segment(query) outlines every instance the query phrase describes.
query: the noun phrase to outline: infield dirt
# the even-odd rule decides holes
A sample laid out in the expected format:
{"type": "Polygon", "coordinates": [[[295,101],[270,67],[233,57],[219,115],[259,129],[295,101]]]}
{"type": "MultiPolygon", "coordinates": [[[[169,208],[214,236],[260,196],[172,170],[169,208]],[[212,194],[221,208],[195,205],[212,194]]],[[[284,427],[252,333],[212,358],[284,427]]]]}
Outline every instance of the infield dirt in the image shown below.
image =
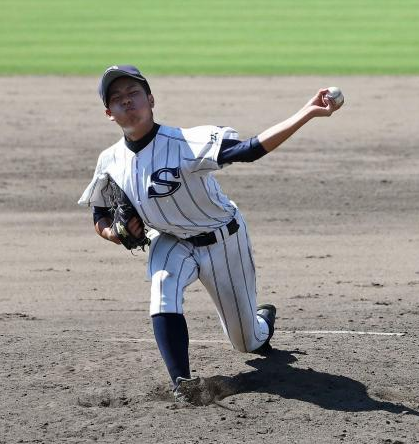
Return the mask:
{"type": "Polygon", "coordinates": [[[134,255],[95,236],[90,211],[76,207],[77,200],[91,178],[99,152],[121,137],[117,127],[106,119],[96,91],[96,79],[67,77],[0,77],[4,113],[1,121],[0,206],[2,220],[0,286],[0,443],[300,443],[419,443],[419,366],[418,362],[419,266],[419,133],[417,129],[419,105],[419,77],[175,77],[149,78],[156,100],[156,121],[184,127],[210,123],[235,127],[243,138],[254,135],[299,109],[322,86],[340,85],[347,102],[332,118],[313,121],[275,152],[254,163],[233,165],[216,174],[226,193],[239,205],[248,223],[255,254],[260,302],[272,302],[278,307],[277,330],[272,342],[275,350],[268,359],[236,352],[226,343],[212,302],[198,282],[186,291],[185,309],[191,340],[190,351],[193,374],[204,377],[220,401],[196,408],[174,405],[167,374],[154,341],[148,313],[149,285],[145,277],[146,253],[134,255]],[[398,335],[362,335],[354,332],[402,333],[398,335]]]}

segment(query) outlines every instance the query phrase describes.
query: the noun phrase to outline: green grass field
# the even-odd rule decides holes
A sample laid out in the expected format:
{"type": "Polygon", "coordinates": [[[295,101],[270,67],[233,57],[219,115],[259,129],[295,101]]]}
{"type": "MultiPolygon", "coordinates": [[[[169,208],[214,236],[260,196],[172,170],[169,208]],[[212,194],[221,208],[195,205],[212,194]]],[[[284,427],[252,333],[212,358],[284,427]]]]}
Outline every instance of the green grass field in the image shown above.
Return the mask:
{"type": "Polygon", "coordinates": [[[119,2],[108,0],[1,0],[0,19],[0,75],[21,74],[96,74],[111,64],[126,63],[136,64],[149,74],[352,74],[419,74],[419,0],[146,0],[127,0],[119,2]]]}

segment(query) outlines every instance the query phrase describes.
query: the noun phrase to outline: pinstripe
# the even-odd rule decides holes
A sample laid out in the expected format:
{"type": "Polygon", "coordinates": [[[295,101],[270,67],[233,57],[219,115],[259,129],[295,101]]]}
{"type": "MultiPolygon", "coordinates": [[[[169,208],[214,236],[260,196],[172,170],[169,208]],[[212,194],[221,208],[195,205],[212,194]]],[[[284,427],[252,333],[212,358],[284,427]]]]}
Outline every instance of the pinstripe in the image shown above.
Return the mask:
{"type": "Polygon", "coordinates": [[[136,159],[136,185],[137,197],[137,201],[140,202],[140,197],[139,176],[139,160],[137,156],[136,159]]]}
{"type": "MultiPolygon", "coordinates": [[[[217,228],[220,224],[199,224],[195,222],[191,219],[187,217],[180,207],[177,201],[174,196],[170,196],[174,204],[180,213],[192,226],[206,228],[217,228]]],[[[188,231],[191,225],[183,225],[172,223],[166,216],[166,215],[157,199],[154,199],[156,205],[162,217],[166,224],[174,226],[184,231],[188,231]]],[[[152,159],[151,163],[152,169],[154,172],[155,165],[155,161],[156,139],[154,139],[152,146],[152,159]]],[[[169,136],[168,138],[166,149],[166,167],[168,166],[169,150],[169,136]]],[[[152,225],[143,207],[141,208],[145,214],[145,219],[150,226],[152,225]]],[[[210,218],[220,223],[224,223],[225,222],[214,218],[210,218]]],[[[179,146],[179,160],[180,158],[180,144],[179,146]]],[[[211,217],[204,213],[207,217],[211,217]]],[[[190,191],[188,194],[191,196],[190,191]]],[[[137,188],[138,186],[138,180],[137,182],[137,188]]],[[[166,175],[167,178],[167,172],[166,175]]]]}
{"type": "Polygon", "coordinates": [[[166,134],[162,132],[159,132],[158,134],[169,139],[185,142],[185,138],[183,137],[176,137],[172,135],[166,134]]]}
{"type": "Polygon", "coordinates": [[[221,200],[220,195],[218,191],[217,190],[216,195],[217,196],[219,203],[220,201],[221,206],[223,204],[222,199],[221,200]]]}
{"type": "MultiPolygon", "coordinates": [[[[181,209],[178,204],[174,196],[170,196],[174,204],[178,210],[181,215],[193,225],[197,227],[199,226],[201,226],[186,216],[181,209]]],[[[208,225],[203,225],[206,226],[208,225]]]]}
{"type": "Polygon", "coordinates": [[[149,218],[141,202],[140,196],[140,192],[139,181],[140,180],[139,175],[140,168],[139,167],[139,160],[137,156],[136,159],[136,164],[135,162],[136,168],[136,172],[135,177],[136,181],[137,197],[137,201],[140,207],[141,213],[140,215],[146,223],[151,227],[151,223],[149,218]]]}
{"type": "MultiPolygon", "coordinates": [[[[190,278],[191,278],[195,271],[196,270],[192,270],[192,271],[189,275],[186,281],[188,282],[190,278]]],[[[193,257],[192,253],[189,257],[193,257]]]]}
{"type": "MultiPolygon", "coordinates": [[[[169,151],[170,142],[168,138],[166,148],[166,162],[165,166],[166,168],[168,167],[169,151]]],[[[167,181],[168,174],[167,170],[165,173],[165,177],[167,181]]]]}
{"type": "Polygon", "coordinates": [[[213,181],[210,183],[213,185],[214,193],[216,196],[219,203],[218,206],[222,208],[226,207],[225,206],[225,202],[220,198],[219,190],[217,190],[216,183],[217,182],[213,181]]]}
{"type": "MultiPolygon", "coordinates": [[[[164,137],[175,140],[188,143],[189,144],[199,144],[202,142],[200,141],[196,141],[188,139],[187,140],[184,136],[180,137],[177,137],[169,134],[165,134],[161,128],[158,133],[158,135],[164,136],[164,137]]],[[[214,143],[215,142],[211,141],[206,145],[210,148],[214,143]]],[[[221,129],[224,127],[219,127],[217,128],[221,129]]],[[[206,159],[209,160],[211,159],[206,159]]]]}
{"type": "MultiPolygon", "coordinates": [[[[220,223],[225,223],[221,220],[210,216],[201,209],[198,205],[194,199],[184,176],[180,169],[180,174],[186,190],[191,200],[199,211],[205,216],[220,223]]],[[[182,216],[191,223],[195,226],[200,227],[218,227],[218,224],[208,224],[202,225],[197,223],[193,221],[185,215],[179,206],[174,196],[171,196],[175,205],[182,216]]],[[[180,166],[181,160],[181,144],[178,144],[178,163],[180,166]]]]}
{"type": "Polygon", "coordinates": [[[202,157],[190,158],[182,157],[183,160],[188,161],[204,160],[207,161],[217,163],[217,161],[215,160],[204,157],[200,156],[202,157]]]}
{"type": "Polygon", "coordinates": [[[193,173],[196,173],[204,171],[214,171],[214,168],[201,168],[198,170],[190,171],[191,175],[193,173]]]}
{"type": "Polygon", "coordinates": [[[141,213],[140,215],[144,221],[145,221],[147,225],[152,226],[152,225],[147,215],[142,204],[140,202],[139,204],[139,208],[141,213]]]}
{"type": "Polygon", "coordinates": [[[255,329],[254,321],[254,317],[255,317],[252,309],[252,305],[250,299],[246,277],[246,273],[245,273],[243,261],[240,244],[239,237],[239,232],[238,232],[236,237],[240,260],[243,275],[243,279],[245,284],[246,292],[248,301],[252,315],[253,319],[253,334],[255,339],[259,342],[265,342],[265,340],[261,340],[257,337],[255,329]]]}
{"type": "MultiPolygon", "coordinates": [[[[185,142],[189,144],[199,144],[202,142],[198,141],[188,140],[183,137],[178,137],[164,133],[159,131],[158,135],[164,136],[165,137],[169,139],[176,140],[181,142],[185,142]]],[[[205,146],[209,149],[212,147],[213,143],[214,142],[210,142],[205,146]]],[[[185,160],[194,160],[197,158],[191,159],[189,158],[185,158],[185,160]]],[[[200,157],[197,159],[203,159],[206,157],[200,157]]],[[[207,160],[211,160],[212,159],[205,159],[207,160]]],[[[212,160],[214,162],[216,162],[217,161],[212,160]]]]}
{"type": "Polygon", "coordinates": [[[104,193],[104,192],[106,188],[105,189],[101,189],[101,191],[100,191],[103,201],[105,204],[105,206],[107,202],[107,198],[104,193]]]}
{"type": "MultiPolygon", "coordinates": [[[[210,223],[200,224],[194,222],[184,215],[178,206],[176,202],[175,204],[179,210],[180,214],[182,214],[185,218],[186,219],[191,222],[192,226],[182,226],[181,228],[199,227],[202,228],[212,228],[216,229],[225,224],[225,221],[220,220],[213,218],[212,219],[218,222],[217,223],[208,224],[210,223]]],[[[177,225],[175,225],[179,227],[181,226],[177,225]]]]}
{"type": "Polygon", "coordinates": [[[248,252],[249,256],[252,266],[253,269],[256,275],[256,273],[255,264],[254,264],[252,252],[251,251],[249,239],[247,231],[246,224],[243,224],[245,231],[245,232],[247,243],[248,252]]]}
{"type": "Polygon", "coordinates": [[[213,217],[210,216],[201,209],[193,197],[182,171],[180,171],[180,174],[184,183],[185,187],[190,198],[193,203],[200,212],[205,216],[213,220],[215,220],[218,222],[223,223],[223,221],[217,218],[213,217]]]}
{"type": "MultiPolygon", "coordinates": [[[[225,222],[217,218],[209,216],[209,215],[202,210],[193,197],[188,185],[186,179],[181,170],[180,169],[180,174],[182,179],[185,186],[185,188],[191,200],[198,210],[206,217],[221,223],[225,222]]],[[[180,144],[179,146],[179,165],[180,163],[180,144]]]]}
{"type": "Polygon", "coordinates": [[[187,227],[186,227],[182,225],[171,223],[169,221],[166,217],[160,205],[157,200],[158,199],[154,199],[157,207],[159,210],[163,218],[168,225],[174,226],[179,228],[185,231],[187,231],[187,227]]]}
{"type": "Polygon", "coordinates": [[[230,266],[227,253],[226,243],[224,242],[223,244],[225,257],[227,268],[228,273],[235,301],[238,319],[239,321],[242,338],[243,343],[245,351],[247,351],[246,343],[245,341],[243,328],[238,301],[232,277],[231,272],[230,266]]]}
{"type": "Polygon", "coordinates": [[[218,188],[217,190],[216,182],[215,180],[211,180],[211,184],[213,189],[213,193],[216,197],[218,202],[218,204],[216,203],[217,206],[225,209],[226,205],[226,202],[221,199],[219,192],[218,188]]]}
{"type": "MultiPolygon", "coordinates": [[[[173,195],[170,195],[171,199],[181,215],[193,225],[198,226],[195,222],[188,218],[182,211],[173,195]]],[[[165,166],[167,169],[168,165],[169,155],[170,139],[168,137],[166,148],[166,162],[165,166]]],[[[168,172],[166,170],[165,175],[166,181],[168,176],[168,172]]],[[[153,164],[153,171],[154,169],[154,162],[153,164]]],[[[181,226],[177,227],[183,228],[185,228],[181,226]]],[[[160,210],[161,212],[161,208],[159,208],[160,210]]],[[[154,151],[153,154],[154,156],[154,151]]]]}
{"type": "Polygon", "coordinates": [[[249,257],[254,273],[254,282],[255,288],[257,288],[257,284],[256,271],[255,264],[253,260],[253,255],[251,250],[249,238],[248,236],[246,224],[245,223],[243,224],[244,228],[246,237],[247,244],[247,248],[249,257]]]}
{"type": "MultiPolygon", "coordinates": [[[[165,270],[171,253],[175,247],[179,244],[179,243],[178,239],[169,250],[167,253],[166,257],[162,270],[165,270]]],[[[161,307],[162,301],[162,289],[163,283],[161,278],[160,280],[160,305],[159,303],[160,308],[160,312],[162,312],[162,305],[161,307]]]]}
{"type": "MultiPolygon", "coordinates": [[[[188,218],[182,211],[173,195],[170,195],[171,199],[181,215],[193,225],[198,226],[195,222],[188,218]]],[[[167,169],[168,165],[169,155],[170,139],[167,140],[166,151],[166,162],[165,166],[167,169]]],[[[168,172],[166,170],[165,175],[166,181],[168,176],[168,172]]],[[[178,227],[183,228],[185,227],[183,227],[178,225],[178,227]]]]}
{"type": "Polygon", "coordinates": [[[183,137],[177,137],[172,135],[166,134],[162,132],[159,132],[158,134],[169,139],[175,140],[183,142],[194,143],[198,143],[200,142],[186,141],[187,140],[183,137]]]}
{"type": "Polygon", "coordinates": [[[160,235],[156,241],[156,242],[153,247],[153,250],[150,251],[149,258],[149,265],[151,277],[153,275],[152,264],[154,256],[154,252],[156,251],[157,244],[158,244],[162,237],[162,235],[160,235]]]}
{"type": "MultiPolygon", "coordinates": [[[[193,259],[193,255],[191,253],[190,255],[184,258],[181,265],[178,275],[176,289],[176,313],[179,313],[178,306],[178,290],[180,277],[182,273],[183,267],[186,260],[192,257],[193,259]]],[[[187,283],[196,270],[194,268],[187,278],[185,282],[186,283],[187,283]]]]}
{"type": "Polygon", "coordinates": [[[152,150],[152,155],[151,159],[152,167],[152,171],[154,171],[155,164],[154,162],[155,158],[154,156],[155,152],[156,138],[153,139],[152,150]]]}
{"type": "MultiPolygon", "coordinates": [[[[139,205],[140,213],[141,213],[140,215],[145,222],[150,226],[151,226],[151,222],[144,208],[144,207],[139,199],[139,194],[137,200],[137,201],[139,205]]],[[[138,173],[137,176],[137,188],[138,186],[138,173]]],[[[137,192],[138,194],[138,189],[137,192]]]]}
{"type": "Polygon", "coordinates": [[[217,295],[217,299],[222,313],[223,321],[224,321],[228,337],[229,337],[230,340],[230,336],[228,324],[228,320],[226,316],[220,296],[214,265],[213,259],[209,248],[208,246],[206,247],[210,260],[212,273],[215,286],[216,293],[217,295]]]}
{"type": "MultiPolygon", "coordinates": [[[[200,176],[200,180],[202,184],[202,185],[210,203],[216,207],[218,209],[220,209],[220,206],[215,203],[211,197],[208,190],[203,178],[201,177],[200,176]]],[[[221,208],[223,208],[222,206],[221,208]]],[[[208,185],[208,182],[207,183],[208,185]]]]}
{"type": "MultiPolygon", "coordinates": [[[[181,214],[195,227],[210,228],[217,228],[225,222],[221,221],[219,222],[221,223],[211,224],[199,224],[194,222],[185,216],[180,209],[177,204],[177,202],[174,202],[180,213],[181,214]]],[[[156,203],[158,208],[167,224],[178,227],[185,231],[187,231],[190,227],[189,225],[185,225],[171,224],[170,223],[165,216],[164,213],[160,207],[160,206],[157,201],[156,203]]]]}
{"type": "Polygon", "coordinates": [[[184,258],[181,264],[180,270],[179,270],[177,278],[176,291],[175,297],[176,301],[176,313],[179,313],[178,308],[178,294],[180,277],[182,273],[183,267],[185,262],[189,256],[184,258]]]}
{"type": "MultiPolygon", "coordinates": [[[[175,226],[185,231],[187,231],[187,228],[181,225],[176,224],[169,222],[158,201],[158,199],[154,199],[154,201],[161,215],[167,224],[170,225],[175,226]]],[[[153,141],[152,150],[152,171],[154,171],[154,157],[155,153],[156,137],[153,141]]]]}

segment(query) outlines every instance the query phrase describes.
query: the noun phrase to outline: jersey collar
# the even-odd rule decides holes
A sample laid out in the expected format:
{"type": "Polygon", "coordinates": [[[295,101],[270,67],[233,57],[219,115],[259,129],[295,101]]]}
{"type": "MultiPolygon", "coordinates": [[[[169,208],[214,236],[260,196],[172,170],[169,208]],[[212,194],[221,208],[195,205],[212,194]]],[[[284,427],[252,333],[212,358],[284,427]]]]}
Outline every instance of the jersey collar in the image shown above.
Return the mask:
{"type": "Polygon", "coordinates": [[[149,133],[148,133],[140,139],[136,141],[131,141],[126,138],[126,136],[124,136],[125,143],[128,148],[135,153],[137,153],[144,148],[153,140],[157,133],[160,127],[160,125],[156,123],[154,123],[153,127],[150,131],[149,133]]]}

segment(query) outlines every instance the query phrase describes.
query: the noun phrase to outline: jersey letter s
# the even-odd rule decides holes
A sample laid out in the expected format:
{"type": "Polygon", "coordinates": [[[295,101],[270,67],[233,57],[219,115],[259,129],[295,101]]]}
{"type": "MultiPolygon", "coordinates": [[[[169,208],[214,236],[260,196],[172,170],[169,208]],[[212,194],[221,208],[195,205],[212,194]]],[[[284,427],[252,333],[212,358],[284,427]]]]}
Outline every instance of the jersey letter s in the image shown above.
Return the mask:
{"type": "Polygon", "coordinates": [[[174,178],[178,179],[180,176],[180,167],[174,168],[162,168],[156,171],[151,174],[151,180],[152,184],[148,188],[148,197],[151,198],[165,197],[173,194],[181,187],[181,183],[176,181],[172,181],[166,180],[161,178],[162,173],[170,173],[174,178]],[[153,185],[160,185],[166,187],[168,191],[162,192],[157,192],[153,185]]]}

